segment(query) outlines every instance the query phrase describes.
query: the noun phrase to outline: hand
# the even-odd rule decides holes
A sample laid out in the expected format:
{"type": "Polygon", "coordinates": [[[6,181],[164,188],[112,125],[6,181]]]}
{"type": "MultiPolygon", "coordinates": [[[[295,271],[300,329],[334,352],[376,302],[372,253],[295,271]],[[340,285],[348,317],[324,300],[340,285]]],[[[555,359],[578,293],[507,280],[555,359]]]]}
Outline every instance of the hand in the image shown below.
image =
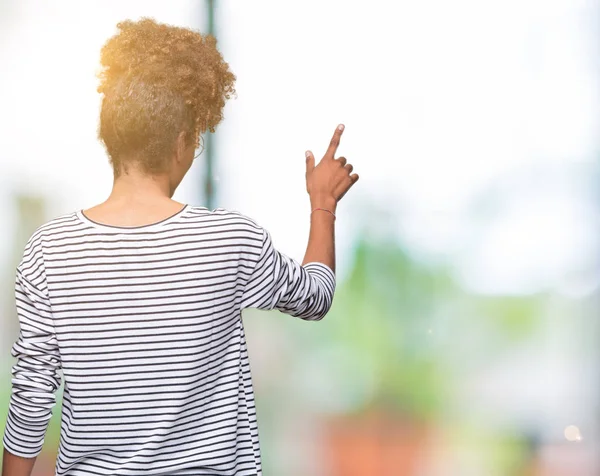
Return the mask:
{"type": "Polygon", "coordinates": [[[311,151],[306,151],[306,187],[312,202],[313,206],[334,206],[346,193],[359,178],[358,174],[352,174],[353,166],[347,162],[345,157],[339,157],[337,160],[334,156],[339,145],[344,126],[340,124],[334,133],[328,148],[325,154],[317,166],[315,166],[315,160],[311,151]]]}

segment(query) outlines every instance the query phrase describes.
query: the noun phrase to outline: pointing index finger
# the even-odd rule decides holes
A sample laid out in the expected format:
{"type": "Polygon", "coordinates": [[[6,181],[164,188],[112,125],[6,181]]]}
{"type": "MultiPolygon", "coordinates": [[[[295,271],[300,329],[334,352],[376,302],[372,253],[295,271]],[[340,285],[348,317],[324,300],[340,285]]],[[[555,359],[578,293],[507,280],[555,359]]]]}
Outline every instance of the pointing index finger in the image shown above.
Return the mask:
{"type": "Polygon", "coordinates": [[[336,151],[339,145],[341,136],[343,131],[345,127],[343,124],[339,124],[334,133],[326,153],[326,155],[333,159],[335,156],[336,151]]]}

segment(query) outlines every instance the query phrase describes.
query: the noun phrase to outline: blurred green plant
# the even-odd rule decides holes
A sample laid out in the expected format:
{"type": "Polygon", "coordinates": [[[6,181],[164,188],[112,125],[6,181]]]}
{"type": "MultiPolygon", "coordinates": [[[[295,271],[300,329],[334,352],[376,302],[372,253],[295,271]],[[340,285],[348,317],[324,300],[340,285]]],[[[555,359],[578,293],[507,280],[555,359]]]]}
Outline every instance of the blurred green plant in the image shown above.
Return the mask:
{"type": "Polygon", "coordinates": [[[523,476],[533,474],[537,441],[530,435],[507,428],[493,428],[487,425],[474,422],[470,424],[452,422],[452,424],[439,429],[451,452],[461,451],[478,455],[481,474],[488,476],[523,476]]]}
{"type": "Polygon", "coordinates": [[[330,378],[329,411],[340,413],[365,413],[376,411],[398,414],[407,419],[429,421],[439,418],[453,392],[453,384],[457,379],[449,358],[465,358],[465,364],[476,365],[478,356],[513,347],[518,341],[534,334],[543,312],[544,300],[538,296],[504,297],[475,295],[464,290],[452,275],[452,270],[420,261],[411,256],[396,240],[376,240],[363,238],[356,244],[351,271],[343,283],[338,283],[334,304],[328,316],[317,326],[302,326],[297,329],[305,338],[303,345],[316,355],[330,378]]]}
{"type": "Polygon", "coordinates": [[[356,385],[364,384],[362,395],[350,404],[350,411],[359,412],[382,409],[420,419],[434,417],[441,405],[450,384],[432,334],[438,300],[446,301],[455,290],[454,285],[448,274],[441,271],[433,272],[422,264],[415,262],[395,241],[376,243],[363,239],[356,245],[353,267],[347,279],[337,290],[335,303],[320,330],[320,345],[332,345],[340,350],[338,364],[348,364],[345,370],[336,365],[336,382],[346,395],[356,394],[356,385]]]}

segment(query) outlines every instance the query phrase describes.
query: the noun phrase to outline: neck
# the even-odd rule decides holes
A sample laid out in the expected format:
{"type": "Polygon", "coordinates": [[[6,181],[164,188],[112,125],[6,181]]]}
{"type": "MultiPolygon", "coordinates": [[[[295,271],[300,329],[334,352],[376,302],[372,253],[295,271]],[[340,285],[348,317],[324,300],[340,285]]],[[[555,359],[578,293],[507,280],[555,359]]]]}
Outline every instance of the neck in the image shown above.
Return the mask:
{"type": "Polygon", "coordinates": [[[130,170],[128,173],[122,173],[114,179],[112,191],[107,201],[125,203],[144,203],[146,204],[171,199],[173,192],[170,185],[168,176],[164,175],[151,176],[130,170]]]}

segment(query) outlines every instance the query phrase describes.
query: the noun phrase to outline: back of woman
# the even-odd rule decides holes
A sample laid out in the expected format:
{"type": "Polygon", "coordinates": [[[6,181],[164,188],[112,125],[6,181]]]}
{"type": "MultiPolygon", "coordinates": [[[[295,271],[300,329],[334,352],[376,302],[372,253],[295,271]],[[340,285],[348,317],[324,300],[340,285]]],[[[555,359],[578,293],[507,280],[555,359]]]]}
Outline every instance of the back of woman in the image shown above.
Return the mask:
{"type": "Polygon", "coordinates": [[[173,201],[171,197],[191,165],[202,132],[215,129],[235,79],[217,51],[214,40],[192,31],[147,21],[120,23],[121,31],[104,46],[100,135],[113,165],[115,179],[110,197],[99,206],[67,214],[42,225],[28,242],[17,270],[16,297],[21,332],[11,354],[18,359],[13,369],[13,388],[4,440],[4,475],[29,475],[36,456],[40,453],[58,388],[64,382],[60,445],[56,466],[56,475],[261,475],[260,449],[253,389],[241,313],[246,308],[275,309],[308,320],[321,320],[330,308],[335,287],[333,234],[336,203],[357,179],[346,160],[332,158],[343,128],[337,130],[325,158],[315,167],[313,153],[307,154],[307,186],[313,210],[310,239],[302,265],[275,250],[269,233],[247,216],[222,209],[210,210],[173,201]]]}

